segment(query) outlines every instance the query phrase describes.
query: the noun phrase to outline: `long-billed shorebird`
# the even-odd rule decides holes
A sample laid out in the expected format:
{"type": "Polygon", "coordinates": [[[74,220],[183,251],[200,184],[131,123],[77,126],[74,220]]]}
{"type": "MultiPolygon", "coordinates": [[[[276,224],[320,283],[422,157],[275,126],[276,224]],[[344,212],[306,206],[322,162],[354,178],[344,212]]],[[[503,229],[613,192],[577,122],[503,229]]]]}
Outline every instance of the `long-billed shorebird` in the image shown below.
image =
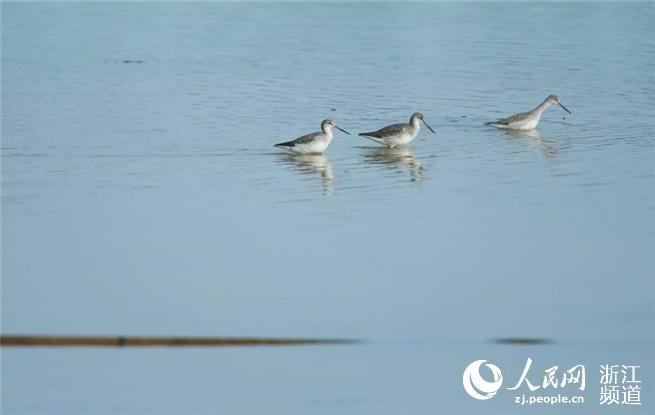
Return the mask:
{"type": "Polygon", "coordinates": [[[544,112],[552,105],[557,104],[570,114],[571,113],[560,101],[558,97],[554,95],[550,95],[537,107],[530,111],[513,115],[507,118],[499,119],[495,121],[491,121],[484,124],[499,128],[517,130],[528,130],[536,128],[544,112]]]}
{"type": "Polygon", "coordinates": [[[291,141],[275,144],[274,147],[281,148],[297,154],[321,154],[330,144],[333,138],[333,133],[332,129],[335,128],[349,135],[349,133],[336,125],[333,121],[327,119],[321,122],[321,132],[316,132],[308,134],[291,141]]]}
{"type": "Polygon", "coordinates": [[[435,132],[425,121],[423,114],[416,112],[410,118],[409,123],[401,123],[390,125],[376,131],[364,133],[360,133],[359,135],[372,140],[388,147],[392,148],[405,145],[415,139],[420,130],[421,124],[425,125],[434,135],[435,132]]]}

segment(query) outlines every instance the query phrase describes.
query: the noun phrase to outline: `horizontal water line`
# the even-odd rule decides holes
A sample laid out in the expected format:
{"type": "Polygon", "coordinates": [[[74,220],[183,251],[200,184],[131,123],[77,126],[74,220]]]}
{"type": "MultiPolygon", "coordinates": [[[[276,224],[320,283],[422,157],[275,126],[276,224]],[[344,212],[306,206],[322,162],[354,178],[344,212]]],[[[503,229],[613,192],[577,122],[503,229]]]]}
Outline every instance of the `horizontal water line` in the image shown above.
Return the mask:
{"type": "Polygon", "coordinates": [[[126,346],[145,347],[168,346],[184,347],[195,346],[215,347],[254,346],[283,346],[306,345],[352,344],[359,341],[352,339],[310,338],[269,338],[247,337],[157,337],[135,336],[50,336],[28,335],[1,335],[0,340],[0,346],[57,346],[120,347],[126,346]]]}

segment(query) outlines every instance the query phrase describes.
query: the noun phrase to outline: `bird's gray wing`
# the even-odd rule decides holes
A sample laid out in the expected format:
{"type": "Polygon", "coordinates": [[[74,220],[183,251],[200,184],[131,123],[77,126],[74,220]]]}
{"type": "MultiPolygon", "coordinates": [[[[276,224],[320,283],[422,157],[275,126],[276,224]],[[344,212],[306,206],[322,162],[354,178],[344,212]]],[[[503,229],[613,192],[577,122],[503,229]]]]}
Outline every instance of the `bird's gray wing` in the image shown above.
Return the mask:
{"type": "Polygon", "coordinates": [[[401,123],[397,124],[393,124],[373,132],[362,133],[358,134],[361,136],[365,136],[379,138],[383,138],[397,135],[401,133],[406,130],[409,126],[408,124],[401,123]]]}
{"type": "Polygon", "coordinates": [[[314,132],[316,133],[311,133],[300,137],[296,139],[286,142],[275,144],[276,147],[292,147],[296,145],[309,143],[310,142],[319,134],[321,133],[318,132],[314,132]]]}
{"type": "Polygon", "coordinates": [[[511,123],[523,120],[524,119],[531,114],[529,113],[531,112],[526,112],[522,113],[516,114],[506,118],[502,118],[495,121],[491,121],[486,123],[487,125],[491,125],[495,124],[500,125],[508,125],[511,123]]]}

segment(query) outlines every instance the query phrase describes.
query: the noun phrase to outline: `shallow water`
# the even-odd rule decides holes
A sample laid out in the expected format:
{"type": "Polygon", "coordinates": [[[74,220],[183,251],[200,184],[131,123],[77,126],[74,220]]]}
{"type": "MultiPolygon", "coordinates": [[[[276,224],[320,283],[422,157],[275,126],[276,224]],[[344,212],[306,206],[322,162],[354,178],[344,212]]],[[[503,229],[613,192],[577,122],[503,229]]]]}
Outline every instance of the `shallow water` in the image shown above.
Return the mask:
{"type": "MultiPolygon", "coordinates": [[[[654,137],[655,10],[652,3],[465,4],[447,3],[152,3],[106,4],[60,3],[2,3],[2,332],[34,334],[303,336],[365,339],[359,346],[192,350],[2,349],[2,413],[160,413],[378,413],[521,412],[506,393],[483,403],[467,397],[461,385],[462,369],[477,358],[499,362],[513,381],[528,357],[534,358],[536,374],[553,365],[586,364],[589,387],[575,413],[599,413],[597,368],[601,363],[642,364],[644,384],[652,386],[655,252],[654,137]],[[292,157],[271,146],[315,130],[328,117],[353,134],[404,120],[419,110],[438,134],[423,130],[409,148],[388,150],[362,138],[338,133],[324,156],[292,157]],[[537,132],[510,133],[483,126],[484,121],[533,108],[554,92],[574,115],[553,106],[545,115],[537,132]],[[537,346],[494,344],[491,340],[506,337],[545,338],[552,343],[537,346]]],[[[646,391],[643,405],[630,413],[650,413],[646,391]]],[[[557,409],[543,406],[530,409],[549,413],[557,409]]]]}

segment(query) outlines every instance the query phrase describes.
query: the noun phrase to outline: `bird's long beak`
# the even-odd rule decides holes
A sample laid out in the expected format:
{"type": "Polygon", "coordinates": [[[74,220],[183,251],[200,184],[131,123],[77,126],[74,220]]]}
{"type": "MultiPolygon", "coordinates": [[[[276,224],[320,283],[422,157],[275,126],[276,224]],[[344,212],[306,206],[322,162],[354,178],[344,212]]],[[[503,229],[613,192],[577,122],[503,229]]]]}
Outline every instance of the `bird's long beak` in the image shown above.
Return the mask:
{"type": "Polygon", "coordinates": [[[351,135],[350,133],[339,127],[335,125],[335,129],[336,128],[341,131],[349,135],[351,135]]]}
{"type": "Polygon", "coordinates": [[[561,106],[564,110],[570,114],[572,114],[571,111],[570,111],[560,102],[558,102],[559,106],[561,106]]]}
{"type": "Polygon", "coordinates": [[[434,130],[429,126],[425,120],[421,120],[424,125],[434,134],[436,134],[434,130]]]}

